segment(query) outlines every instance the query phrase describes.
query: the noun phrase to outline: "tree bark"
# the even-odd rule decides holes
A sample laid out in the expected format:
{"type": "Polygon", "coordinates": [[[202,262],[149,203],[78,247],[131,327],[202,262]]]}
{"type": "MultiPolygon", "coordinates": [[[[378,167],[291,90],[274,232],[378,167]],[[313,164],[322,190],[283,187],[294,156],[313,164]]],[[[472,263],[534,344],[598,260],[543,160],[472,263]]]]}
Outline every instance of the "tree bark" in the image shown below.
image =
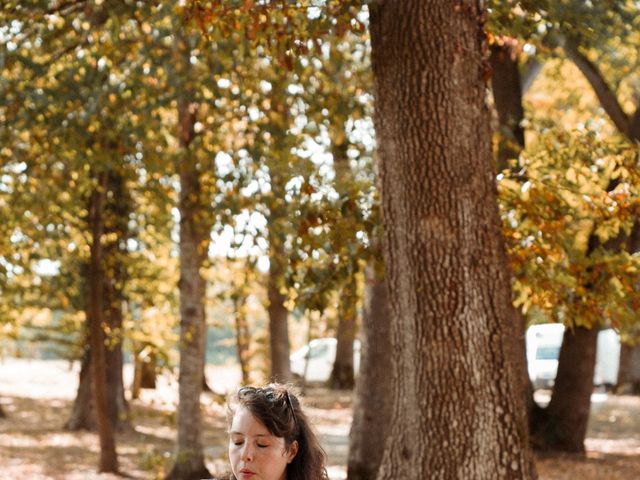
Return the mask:
{"type": "Polygon", "coordinates": [[[89,298],[87,315],[89,320],[91,352],[91,372],[93,379],[93,396],[100,447],[99,472],[118,472],[118,461],[115,442],[115,434],[110,421],[107,397],[107,374],[105,344],[105,300],[104,296],[105,282],[103,247],[102,243],[104,231],[104,214],[108,177],[107,172],[102,172],[98,174],[98,183],[92,193],[89,212],[91,231],[89,278],[89,298]]]}
{"type": "MultiPolygon", "coordinates": [[[[185,93],[178,101],[178,135],[181,151],[178,168],[180,179],[179,207],[180,213],[180,280],[179,284],[180,308],[180,359],[179,402],[177,416],[178,439],[177,443],[176,462],[166,479],[177,480],[187,480],[213,477],[205,466],[202,440],[202,428],[200,399],[203,387],[205,356],[206,330],[204,304],[206,284],[201,272],[202,265],[208,253],[210,229],[208,225],[200,180],[200,170],[188,147],[195,136],[194,129],[197,107],[185,93]]],[[[184,47],[181,55],[189,55],[184,47]]],[[[184,64],[188,66],[188,58],[184,58],[184,64]]]]}
{"type": "Polygon", "coordinates": [[[620,363],[617,382],[615,389],[616,394],[625,394],[640,395],[640,345],[631,345],[625,343],[621,344],[620,363]]]}
{"type": "Polygon", "coordinates": [[[542,449],[552,449],[575,453],[584,453],[584,441],[588,423],[595,365],[598,331],[597,327],[589,329],[581,327],[575,327],[574,329],[566,328],[558,362],[558,370],[550,402],[545,410],[542,421],[535,425],[532,433],[535,445],[542,449]]]}
{"type": "Polygon", "coordinates": [[[5,418],[7,417],[1,405],[0,406],[0,418],[5,418]]]}
{"type": "Polygon", "coordinates": [[[391,346],[391,314],[389,310],[387,290],[381,262],[372,261],[365,271],[365,289],[362,345],[359,376],[356,381],[356,387],[348,457],[348,480],[375,480],[384,453],[384,442],[380,440],[388,437],[392,403],[392,391],[389,373],[392,369],[391,346]]]}
{"type": "Polygon", "coordinates": [[[536,475],[528,446],[523,387],[517,366],[521,352],[516,348],[508,264],[500,229],[490,140],[489,114],[485,101],[485,84],[488,68],[484,58],[481,2],[408,0],[404,2],[381,1],[371,5],[372,62],[375,82],[376,122],[386,271],[392,312],[393,402],[390,430],[378,476],[378,480],[435,478],[450,479],[482,478],[529,479],[536,475]]]}
{"type": "Polygon", "coordinates": [[[354,343],[356,335],[357,325],[357,283],[355,273],[357,260],[354,260],[346,282],[341,291],[339,302],[336,352],[336,356],[329,381],[329,387],[332,389],[351,389],[355,386],[354,369],[354,343]]]}

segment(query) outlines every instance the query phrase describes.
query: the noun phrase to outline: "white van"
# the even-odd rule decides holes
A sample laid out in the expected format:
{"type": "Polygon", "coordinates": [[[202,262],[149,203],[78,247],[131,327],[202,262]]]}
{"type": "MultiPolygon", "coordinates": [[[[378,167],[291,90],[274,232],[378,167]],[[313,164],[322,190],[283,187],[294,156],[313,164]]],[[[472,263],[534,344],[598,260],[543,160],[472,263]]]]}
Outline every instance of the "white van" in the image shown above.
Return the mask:
{"type": "MultiPolygon", "coordinates": [[[[564,332],[564,325],[555,323],[533,325],[528,328],[526,334],[526,342],[528,370],[534,389],[549,388],[553,386],[557,372],[559,354],[564,332]]],[[[613,386],[617,381],[620,351],[620,339],[618,333],[610,328],[599,331],[598,337],[594,381],[594,386],[613,386]]]]}
{"type": "MultiPolygon", "coordinates": [[[[325,382],[329,380],[333,367],[335,361],[337,341],[335,338],[320,338],[309,341],[311,342],[290,355],[290,367],[293,374],[299,378],[304,378],[309,382],[325,382]]],[[[359,370],[361,345],[359,340],[354,340],[354,372],[356,375],[359,370]]]]}

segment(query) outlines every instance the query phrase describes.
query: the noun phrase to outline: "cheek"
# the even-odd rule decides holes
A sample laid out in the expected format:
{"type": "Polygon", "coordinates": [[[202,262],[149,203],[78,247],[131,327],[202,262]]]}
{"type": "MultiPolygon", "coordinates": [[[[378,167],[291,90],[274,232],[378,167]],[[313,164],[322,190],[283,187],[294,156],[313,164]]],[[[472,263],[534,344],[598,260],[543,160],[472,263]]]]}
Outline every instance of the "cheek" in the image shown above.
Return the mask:
{"type": "Polygon", "coordinates": [[[237,447],[231,443],[230,443],[228,447],[228,456],[231,464],[235,464],[237,461],[239,457],[239,452],[237,447]]]}

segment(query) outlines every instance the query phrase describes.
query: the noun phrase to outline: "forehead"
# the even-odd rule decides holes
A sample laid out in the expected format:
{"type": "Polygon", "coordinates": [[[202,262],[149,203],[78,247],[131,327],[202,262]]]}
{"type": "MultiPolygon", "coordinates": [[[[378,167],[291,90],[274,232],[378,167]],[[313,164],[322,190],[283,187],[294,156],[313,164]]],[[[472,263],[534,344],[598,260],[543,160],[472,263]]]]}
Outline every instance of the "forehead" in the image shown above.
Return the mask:
{"type": "Polygon", "coordinates": [[[230,429],[230,433],[238,433],[249,436],[273,436],[262,422],[252,414],[249,410],[244,407],[240,407],[235,413],[233,417],[230,429]]]}

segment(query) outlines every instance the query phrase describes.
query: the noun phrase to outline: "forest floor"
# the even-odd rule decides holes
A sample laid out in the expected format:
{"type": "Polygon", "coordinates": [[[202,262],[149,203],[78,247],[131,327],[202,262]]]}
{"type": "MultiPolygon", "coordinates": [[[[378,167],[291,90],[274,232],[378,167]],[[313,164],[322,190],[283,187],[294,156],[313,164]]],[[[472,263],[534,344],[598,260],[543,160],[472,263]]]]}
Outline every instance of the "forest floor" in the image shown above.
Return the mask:
{"type": "MultiPolygon", "coordinates": [[[[95,473],[99,445],[96,434],[86,432],[67,432],[62,428],[69,415],[78,381],[78,366],[61,361],[7,360],[0,360],[0,403],[8,418],[0,420],[0,479],[25,480],[63,479],[76,480],[112,480],[120,477],[95,473]]],[[[588,432],[586,457],[546,454],[536,456],[540,480],[630,480],[640,478],[640,398],[597,393],[593,396],[592,415],[588,432]]],[[[140,399],[132,402],[132,429],[118,433],[118,451],[122,471],[132,479],[160,479],[170,465],[175,436],[175,407],[177,400],[177,382],[169,374],[160,378],[159,389],[143,391],[140,399]]],[[[335,480],[344,479],[352,401],[351,392],[332,392],[322,388],[311,388],[306,392],[305,403],[328,453],[330,477],[335,480]]],[[[204,394],[204,441],[207,464],[211,471],[218,474],[226,469],[226,412],[223,402],[224,394],[234,389],[239,381],[234,367],[208,367],[207,376],[209,383],[218,392],[204,394]]],[[[125,369],[125,381],[130,381],[130,371],[125,369]]],[[[544,392],[539,392],[539,400],[544,401],[544,392]]]]}

